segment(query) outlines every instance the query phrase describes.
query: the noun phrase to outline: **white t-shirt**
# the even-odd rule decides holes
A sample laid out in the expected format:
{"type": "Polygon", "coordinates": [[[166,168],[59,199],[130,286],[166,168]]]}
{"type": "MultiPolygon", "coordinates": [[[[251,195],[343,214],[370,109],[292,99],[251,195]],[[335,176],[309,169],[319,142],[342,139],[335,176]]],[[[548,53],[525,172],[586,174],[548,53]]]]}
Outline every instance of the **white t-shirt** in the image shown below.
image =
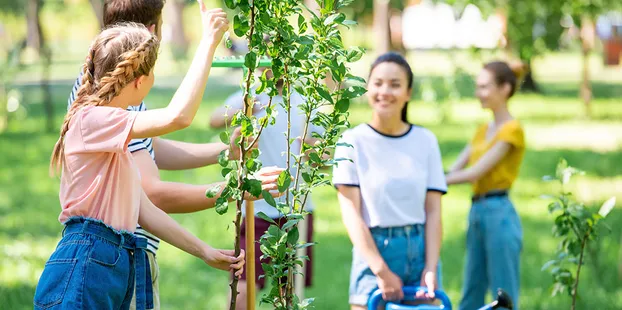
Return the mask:
{"type": "MultiPolygon", "coordinates": [[[[286,139],[287,125],[287,114],[285,109],[281,104],[284,99],[280,96],[275,96],[272,100],[272,105],[273,109],[277,114],[275,118],[275,124],[266,126],[262,132],[258,145],[260,152],[259,158],[263,167],[275,166],[285,168],[286,166],[287,143],[286,139]]],[[[305,99],[298,93],[292,92],[290,99],[291,109],[291,138],[302,137],[304,129],[305,117],[299,106],[305,103],[305,99]]],[[[262,212],[272,218],[277,218],[282,216],[277,209],[271,206],[263,200],[257,200],[254,205],[255,214],[262,212]]],[[[226,100],[225,105],[237,110],[243,108],[243,91],[238,91],[226,100]]],[[[268,105],[270,97],[266,94],[259,94],[256,98],[262,108],[254,115],[259,118],[265,116],[266,113],[263,107],[268,105]]],[[[301,145],[299,140],[292,142],[291,149],[291,155],[297,155],[300,153],[301,145]]],[[[310,123],[307,136],[310,137],[312,132],[323,133],[324,129],[310,123]]],[[[295,178],[296,169],[293,156],[290,161],[292,168],[290,168],[290,174],[295,178]]],[[[305,210],[310,211],[314,210],[310,195],[306,203],[305,210]]],[[[276,200],[278,201],[285,202],[284,196],[276,200]]],[[[301,175],[299,183],[304,182],[301,175]]]]}
{"type": "Polygon", "coordinates": [[[446,194],[447,186],[442,165],[440,150],[435,135],[427,129],[414,125],[402,136],[389,136],[380,133],[367,124],[362,124],[345,132],[340,140],[353,146],[337,146],[334,159],[345,158],[353,161],[341,161],[333,169],[333,185],[360,186],[363,219],[369,227],[392,227],[425,223],[425,199],[428,191],[438,191],[446,194]]]}

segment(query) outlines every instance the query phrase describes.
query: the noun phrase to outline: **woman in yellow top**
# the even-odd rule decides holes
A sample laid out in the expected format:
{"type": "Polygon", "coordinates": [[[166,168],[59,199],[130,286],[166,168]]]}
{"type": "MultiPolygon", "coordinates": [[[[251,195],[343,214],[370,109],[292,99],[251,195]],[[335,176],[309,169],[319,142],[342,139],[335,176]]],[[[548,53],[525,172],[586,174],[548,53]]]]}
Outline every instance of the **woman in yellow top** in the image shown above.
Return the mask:
{"type": "Polygon", "coordinates": [[[477,78],[476,94],[484,109],[492,110],[494,121],[483,125],[478,129],[470,144],[466,146],[447,175],[447,184],[472,183],[474,192],[467,236],[467,252],[463,296],[460,306],[461,310],[477,309],[484,305],[486,292],[489,288],[494,293],[499,287],[509,293],[515,304],[514,309],[518,309],[518,304],[520,277],[519,270],[522,247],[522,229],[519,216],[508,196],[508,192],[518,174],[525,148],[523,130],[520,123],[512,117],[506,104],[517,88],[517,74],[504,62],[492,62],[485,65],[477,78]]]}

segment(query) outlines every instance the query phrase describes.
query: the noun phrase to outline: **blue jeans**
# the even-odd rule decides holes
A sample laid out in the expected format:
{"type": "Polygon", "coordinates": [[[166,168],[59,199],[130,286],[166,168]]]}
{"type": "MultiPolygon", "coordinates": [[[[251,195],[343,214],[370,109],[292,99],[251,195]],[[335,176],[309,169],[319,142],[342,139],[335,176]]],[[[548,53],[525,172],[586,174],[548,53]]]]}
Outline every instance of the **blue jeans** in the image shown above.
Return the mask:
{"type": "MultiPolygon", "coordinates": [[[[425,267],[425,232],[424,225],[419,224],[400,227],[382,228],[370,228],[371,233],[379,252],[391,271],[401,278],[405,286],[419,286],[421,281],[421,276],[425,267]]],[[[378,287],[377,279],[359,251],[354,248],[350,280],[349,303],[353,305],[367,306],[367,303],[370,296],[378,287]]],[[[438,284],[437,282],[438,289],[441,289],[441,280],[440,261],[437,272],[438,284]]]]}
{"type": "Polygon", "coordinates": [[[469,223],[467,235],[467,251],[464,278],[463,296],[459,309],[464,310],[480,309],[485,303],[485,295],[489,289],[495,297],[497,288],[503,289],[510,295],[514,303],[514,310],[519,309],[518,304],[520,280],[520,256],[522,249],[523,234],[520,220],[511,201],[506,196],[484,198],[473,202],[469,217],[469,223]]]}
{"type": "Polygon", "coordinates": [[[139,309],[145,309],[150,292],[146,284],[151,275],[146,272],[147,262],[144,251],[147,245],[146,239],[134,237],[132,233],[116,231],[97,220],[80,218],[73,218],[66,222],[62,238],[46,264],[37,286],[34,298],[34,309],[129,309],[134,291],[135,278],[139,309]]]}

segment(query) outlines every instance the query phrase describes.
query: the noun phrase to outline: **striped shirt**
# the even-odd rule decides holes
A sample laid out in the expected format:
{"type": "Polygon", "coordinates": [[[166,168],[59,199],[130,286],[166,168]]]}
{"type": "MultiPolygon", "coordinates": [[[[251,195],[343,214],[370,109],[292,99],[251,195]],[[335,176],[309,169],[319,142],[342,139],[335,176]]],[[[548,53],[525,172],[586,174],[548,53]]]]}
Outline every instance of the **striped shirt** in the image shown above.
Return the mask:
{"type": "MultiPolygon", "coordinates": [[[[142,150],[147,150],[154,161],[155,161],[155,154],[153,148],[153,142],[152,138],[147,138],[145,139],[132,139],[128,146],[129,151],[132,153],[142,150]]],[[[158,248],[160,240],[156,237],[142,228],[138,224],[135,234],[139,237],[147,238],[148,244],[147,250],[151,252],[155,255],[158,248]]],[[[67,109],[69,109],[75,100],[78,90],[81,85],[82,74],[81,72],[73,87],[70,96],[69,96],[67,109]]],[[[139,106],[129,106],[127,110],[132,111],[145,111],[148,109],[143,101],[139,106]]]]}

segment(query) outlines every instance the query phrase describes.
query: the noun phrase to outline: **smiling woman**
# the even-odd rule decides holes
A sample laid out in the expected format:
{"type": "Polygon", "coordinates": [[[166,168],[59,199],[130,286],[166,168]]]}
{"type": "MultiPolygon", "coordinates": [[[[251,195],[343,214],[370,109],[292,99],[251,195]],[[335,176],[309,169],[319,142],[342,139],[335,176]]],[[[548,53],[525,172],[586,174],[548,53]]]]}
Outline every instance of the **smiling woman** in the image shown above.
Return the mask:
{"type": "Polygon", "coordinates": [[[417,298],[432,298],[434,290],[440,287],[441,207],[441,195],[447,191],[438,143],[433,133],[426,129],[409,124],[406,119],[406,106],[411,94],[413,75],[407,62],[399,54],[389,53],[379,57],[372,66],[369,79],[367,97],[373,111],[371,121],[344,132],[341,142],[354,147],[341,146],[336,148],[335,158],[348,158],[353,162],[343,161],[334,170],[333,183],[337,187],[342,218],[354,247],[352,262],[349,303],[353,309],[365,309],[371,294],[379,287],[384,300],[403,300],[403,286],[425,286],[430,293],[417,292],[417,298]]]}

